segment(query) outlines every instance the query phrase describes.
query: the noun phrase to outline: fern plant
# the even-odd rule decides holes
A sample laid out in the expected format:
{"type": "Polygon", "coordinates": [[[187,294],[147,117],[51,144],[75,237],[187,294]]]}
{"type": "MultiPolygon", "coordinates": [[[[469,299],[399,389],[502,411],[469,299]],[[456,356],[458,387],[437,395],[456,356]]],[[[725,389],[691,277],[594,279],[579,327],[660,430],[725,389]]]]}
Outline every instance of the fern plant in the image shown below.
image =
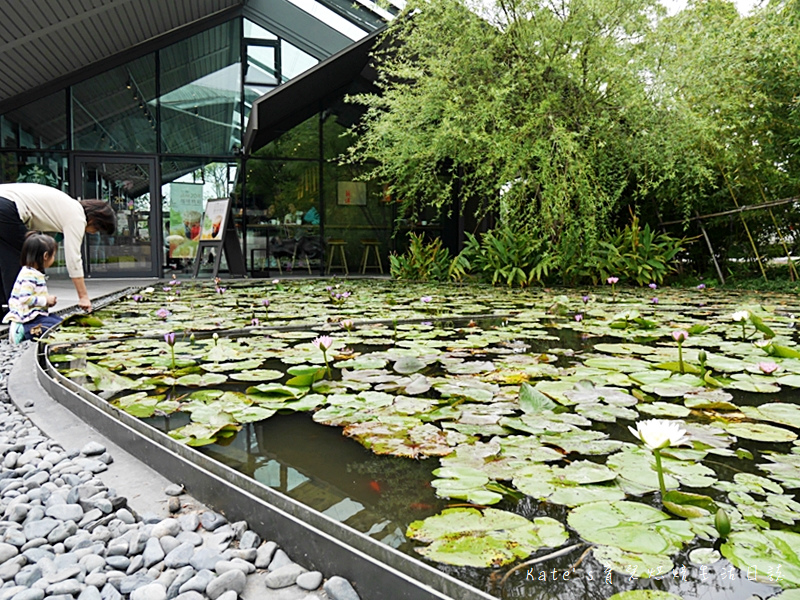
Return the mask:
{"type": "Polygon", "coordinates": [[[425,243],[424,236],[410,233],[408,250],[402,255],[390,254],[390,272],[393,277],[399,280],[422,281],[435,281],[460,280],[464,274],[463,261],[452,259],[449,250],[443,246],[440,237],[429,243],[425,243]]]}

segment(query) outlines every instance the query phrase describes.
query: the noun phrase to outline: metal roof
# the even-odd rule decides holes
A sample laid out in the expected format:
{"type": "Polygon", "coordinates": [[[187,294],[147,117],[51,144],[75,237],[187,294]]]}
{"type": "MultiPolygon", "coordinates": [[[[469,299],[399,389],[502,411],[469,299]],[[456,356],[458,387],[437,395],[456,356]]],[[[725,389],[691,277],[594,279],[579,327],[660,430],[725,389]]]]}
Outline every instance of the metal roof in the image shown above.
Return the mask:
{"type": "MultiPolygon", "coordinates": [[[[271,28],[302,49],[320,58],[328,57],[353,41],[322,17],[292,6],[291,0],[3,0],[0,7],[0,114],[18,108],[31,101],[111,67],[187,36],[185,28],[195,26],[195,31],[242,14],[271,28]]],[[[382,25],[386,13],[369,0],[354,4],[341,0],[316,0],[329,14],[333,13],[355,25],[366,34],[382,25]]]]}

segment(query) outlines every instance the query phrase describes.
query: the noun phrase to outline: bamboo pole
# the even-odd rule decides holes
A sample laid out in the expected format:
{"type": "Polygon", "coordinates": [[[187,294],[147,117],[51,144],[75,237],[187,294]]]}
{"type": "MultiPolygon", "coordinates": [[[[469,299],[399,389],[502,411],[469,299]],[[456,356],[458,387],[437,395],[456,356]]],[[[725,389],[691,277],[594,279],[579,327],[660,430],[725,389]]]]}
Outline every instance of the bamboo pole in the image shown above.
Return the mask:
{"type": "Polygon", "coordinates": [[[725,285],[725,279],[723,275],[720,267],[716,258],[715,253],[713,248],[709,237],[702,223],[699,224],[701,232],[705,240],[707,245],[713,262],[720,281],[721,285],[725,285]]]}
{"type": "Polygon", "coordinates": [[[786,204],[792,202],[800,202],[800,197],[792,197],[755,205],[746,205],[735,209],[691,217],[686,220],[676,220],[660,223],[661,226],[680,224],[697,220],[704,220],[710,218],[735,214],[747,211],[758,210],[766,208],[770,208],[786,204]]]}
{"type": "MultiPolygon", "coordinates": [[[[764,279],[765,281],[769,281],[756,246],[749,229],[743,217],[740,212],[741,220],[750,242],[764,279]]],[[[740,208],[727,176],[724,171],[720,168],[720,170],[736,207],[740,208]]]]}

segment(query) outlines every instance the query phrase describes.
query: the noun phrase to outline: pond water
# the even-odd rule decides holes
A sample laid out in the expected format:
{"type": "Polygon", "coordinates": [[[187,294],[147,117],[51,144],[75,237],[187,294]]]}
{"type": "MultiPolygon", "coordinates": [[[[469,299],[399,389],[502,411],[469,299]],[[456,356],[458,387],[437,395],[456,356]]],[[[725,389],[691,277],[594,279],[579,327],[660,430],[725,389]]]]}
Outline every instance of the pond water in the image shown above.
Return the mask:
{"type": "Polygon", "coordinates": [[[208,285],[182,286],[180,299],[169,286],[98,313],[93,328],[67,324],[51,341],[50,358],[66,376],[212,457],[387,544],[418,557],[420,549],[435,566],[482,589],[509,598],[606,598],[629,589],[641,592],[624,600],[704,597],[737,600],[770,597],[800,585],[799,481],[800,359],[791,298],[661,289],[655,304],[651,289],[592,295],[580,291],[532,292],[464,288],[436,290],[428,301],[419,300],[431,287],[348,282],[353,302],[334,302],[322,282],[233,287],[221,293],[208,285]],[[667,489],[701,495],[726,511],[734,529],[728,542],[722,543],[707,509],[688,519],[664,513],[652,452],[644,449],[627,428],[652,417],[677,422],[688,431],[689,444],[663,450],[667,489]],[[569,552],[505,575],[516,566],[566,547],[569,552]],[[322,334],[332,337],[324,354],[313,344],[322,334]],[[673,331],[687,331],[679,352],[673,331]],[[144,324],[157,338],[134,335],[144,324]],[[174,347],[160,336],[175,331],[174,347]],[[505,515],[525,517],[523,525],[505,515]]]}

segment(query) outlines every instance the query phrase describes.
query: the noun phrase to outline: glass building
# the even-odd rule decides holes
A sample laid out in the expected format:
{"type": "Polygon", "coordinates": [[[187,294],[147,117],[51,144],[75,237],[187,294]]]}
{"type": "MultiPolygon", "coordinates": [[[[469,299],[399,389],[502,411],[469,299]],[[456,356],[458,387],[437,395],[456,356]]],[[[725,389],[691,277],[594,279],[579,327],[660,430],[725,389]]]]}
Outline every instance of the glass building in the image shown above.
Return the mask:
{"type": "MultiPolygon", "coordinates": [[[[25,0],[11,0],[14,16],[0,31],[10,42],[0,47],[0,182],[36,182],[57,187],[76,198],[101,198],[112,204],[119,218],[115,235],[87,234],[85,248],[88,277],[163,276],[167,269],[189,267],[196,256],[201,219],[207,200],[232,197],[234,220],[250,275],[326,272],[332,250],[332,272],[359,271],[365,249],[377,247],[366,267],[387,269],[386,255],[394,244],[392,235],[396,208],[379,185],[357,181],[358,171],[336,160],[348,145],[347,130],[358,118],[357,107],[344,103],[343,95],[368,88],[368,56],[378,32],[401,6],[389,3],[389,11],[366,0],[177,0],[165,4],[139,0],[109,6],[87,11],[78,0],[60,1],[62,14],[42,16],[25,0]]],[[[62,260],[49,273],[66,277],[62,260]]]]}

